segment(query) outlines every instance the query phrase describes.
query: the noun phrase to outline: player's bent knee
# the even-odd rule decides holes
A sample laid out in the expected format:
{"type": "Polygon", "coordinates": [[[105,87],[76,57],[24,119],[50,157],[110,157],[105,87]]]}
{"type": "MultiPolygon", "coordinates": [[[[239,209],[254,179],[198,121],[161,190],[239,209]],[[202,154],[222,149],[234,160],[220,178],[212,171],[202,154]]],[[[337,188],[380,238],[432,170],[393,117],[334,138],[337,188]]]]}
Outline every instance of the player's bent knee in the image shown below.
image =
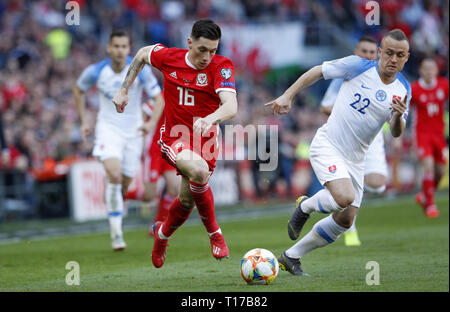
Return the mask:
{"type": "Polygon", "coordinates": [[[119,172],[110,172],[108,175],[108,179],[109,183],[114,184],[121,184],[122,182],[122,174],[119,172]]]}
{"type": "Polygon", "coordinates": [[[190,179],[196,183],[205,184],[208,182],[210,175],[209,170],[200,166],[197,167],[192,169],[190,179]]]}
{"type": "Polygon", "coordinates": [[[337,204],[339,205],[338,210],[342,211],[344,209],[350,205],[352,204],[355,199],[355,198],[354,194],[342,194],[338,196],[337,195],[336,198],[334,198],[337,204]],[[339,209],[340,208],[342,209],[339,209]]]}

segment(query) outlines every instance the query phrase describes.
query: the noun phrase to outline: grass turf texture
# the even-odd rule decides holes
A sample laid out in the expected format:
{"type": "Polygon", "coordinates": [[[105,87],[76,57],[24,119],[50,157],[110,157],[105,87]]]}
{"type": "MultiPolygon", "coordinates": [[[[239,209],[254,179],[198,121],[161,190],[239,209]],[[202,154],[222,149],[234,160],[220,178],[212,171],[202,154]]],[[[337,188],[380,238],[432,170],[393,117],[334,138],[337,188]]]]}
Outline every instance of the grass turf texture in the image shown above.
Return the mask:
{"type": "MultiPolygon", "coordinates": [[[[364,205],[359,214],[357,223],[362,247],[345,247],[342,237],[329,246],[313,251],[302,259],[304,269],[312,277],[297,277],[281,270],[276,280],[270,285],[246,285],[239,272],[241,257],[250,249],[260,247],[270,250],[277,256],[294,243],[288,237],[286,227],[290,212],[277,215],[247,218],[243,216],[240,220],[219,222],[231,252],[231,259],[217,261],[212,257],[208,238],[201,224],[186,224],[177,231],[169,242],[166,263],[160,270],[152,266],[150,257],[153,240],[147,236],[145,228],[124,232],[128,248],[122,252],[113,252],[110,246],[109,234],[78,235],[40,240],[28,240],[16,243],[0,245],[0,291],[141,291],[164,292],[168,291],[211,292],[247,292],[272,291],[276,292],[321,291],[335,292],[346,291],[449,291],[449,237],[448,194],[436,198],[442,215],[437,219],[425,219],[420,207],[415,204],[412,197],[394,200],[386,200],[364,205]],[[80,266],[81,286],[69,286],[64,282],[68,271],[65,267],[68,261],[77,261],[80,266]],[[366,264],[369,260],[378,262],[380,270],[380,285],[370,286],[366,284],[366,264]]],[[[325,215],[315,213],[306,224],[302,236],[309,231],[314,223],[325,215]]]]}

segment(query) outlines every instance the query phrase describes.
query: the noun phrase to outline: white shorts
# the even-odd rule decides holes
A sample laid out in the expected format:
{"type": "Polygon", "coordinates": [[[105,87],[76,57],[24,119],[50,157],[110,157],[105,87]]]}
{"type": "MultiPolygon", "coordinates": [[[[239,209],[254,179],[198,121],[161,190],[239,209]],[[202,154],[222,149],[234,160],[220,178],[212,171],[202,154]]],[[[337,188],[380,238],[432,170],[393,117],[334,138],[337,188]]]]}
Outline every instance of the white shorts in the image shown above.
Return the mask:
{"type": "Polygon", "coordinates": [[[98,124],[95,130],[95,140],[93,152],[93,155],[103,162],[105,160],[111,158],[118,158],[121,162],[121,168],[122,174],[128,177],[134,177],[141,164],[141,158],[143,146],[143,136],[137,135],[133,137],[126,136],[120,131],[113,126],[102,124],[98,124]]]}
{"type": "Polygon", "coordinates": [[[374,139],[370,145],[368,150],[366,154],[364,171],[365,175],[369,174],[374,173],[380,174],[387,177],[388,173],[388,168],[385,155],[384,138],[381,130],[374,139]]]}
{"type": "Polygon", "coordinates": [[[347,178],[351,180],[355,191],[355,198],[351,205],[359,208],[363,197],[364,175],[364,162],[356,163],[347,159],[330,143],[326,133],[326,126],[323,126],[318,129],[311,144],[310,151],[310,162],[315,173],[322,186],[327,182],[343,178],[347,178]]]}

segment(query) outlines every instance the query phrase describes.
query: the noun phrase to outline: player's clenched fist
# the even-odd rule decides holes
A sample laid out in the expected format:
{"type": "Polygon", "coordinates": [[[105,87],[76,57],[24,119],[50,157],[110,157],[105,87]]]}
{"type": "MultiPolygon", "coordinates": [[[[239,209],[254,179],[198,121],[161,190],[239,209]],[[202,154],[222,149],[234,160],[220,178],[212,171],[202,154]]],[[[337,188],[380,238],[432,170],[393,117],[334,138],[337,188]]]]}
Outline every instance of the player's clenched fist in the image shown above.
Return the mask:
{"type": "Polygon", "coordinates": [[[279,114],[285,114],[289,112],[291,108],[291,99],[287,97],[287,96],[283,94],[283,95],[276,99],[276,100],[269,102],[265,104],[265,107],[271,107],[272,109],[272,114],[278,113],[279,114]]]}
{"type": "Polygon", "coordinates": [[[401,115],[403,115],[407,109],[407,96],[405,96],[403,100],[401,100],[397,97],[394,98],[391,106],[393,110],[394,114],[401,115]]]}
{"type": "Polygon", "coordinates": [[[193,125],[193,130],[194,134],[200,136],[200,135],[205,136],[212,125],[212,122],[211,122],[205,118],[200,118],[196,120],[193,125]]]}
{"type": "Polygon", "coordinates": [[[90,135],[92,132],[92,130],[88,124],[84,123],[83,122],[80,126],[80,130],[83,142],[86,142],[86,137],[90,135]]]}
{"type": "Polygon", "coordinates": [[[125,106],[128,104],[128,96],[127,92],[124,88],[120,88],[118,92],[115,95],[112,101],[116,107],[116,111],[119,113],[123,113],[124,111],[125,106]]]}

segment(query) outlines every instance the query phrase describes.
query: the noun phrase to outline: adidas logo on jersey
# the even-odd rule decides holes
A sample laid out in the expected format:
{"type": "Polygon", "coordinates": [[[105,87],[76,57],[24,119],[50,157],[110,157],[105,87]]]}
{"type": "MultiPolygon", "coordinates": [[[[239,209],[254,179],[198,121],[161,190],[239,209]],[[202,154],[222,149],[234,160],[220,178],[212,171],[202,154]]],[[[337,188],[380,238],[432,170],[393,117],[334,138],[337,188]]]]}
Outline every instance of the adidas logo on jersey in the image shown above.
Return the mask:
{"type": "Polygon", "coordinates": [[[175,71],[171,73],[170,76],[176,79],[177,79],[177,75],[175,71]]]}

